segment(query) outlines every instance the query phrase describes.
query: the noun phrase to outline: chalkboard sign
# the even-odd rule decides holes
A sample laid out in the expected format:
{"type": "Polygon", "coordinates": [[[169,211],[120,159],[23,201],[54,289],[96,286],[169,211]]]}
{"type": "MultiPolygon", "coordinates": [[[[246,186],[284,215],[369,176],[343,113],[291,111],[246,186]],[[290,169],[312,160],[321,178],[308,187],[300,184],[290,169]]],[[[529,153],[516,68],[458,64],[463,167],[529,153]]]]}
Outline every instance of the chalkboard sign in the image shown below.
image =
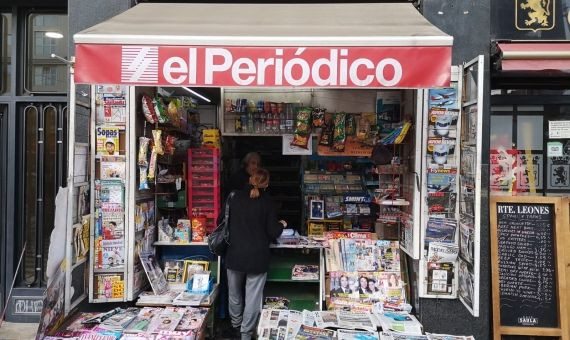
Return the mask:
{"type": "Polygon", "coordinates": [[[554,204],[497,203],[497,223],[499,270],[500,316],[501,326],[558,327],[558,322],[556,287],[556,277],[554,239],[554,204]]]}
{"type": "Polygon", "coordinates": [[[523,197],[495,197],[491,199],[491,241],[493,296],[494,339],[500,339],[502,334],[515,335],[528,335],[559,336],[565,340],[568,327],[566,288],[566,274],[563,248],[569,234],[568,215],[570,209],[567,198],[525,196],[523,197]]]}

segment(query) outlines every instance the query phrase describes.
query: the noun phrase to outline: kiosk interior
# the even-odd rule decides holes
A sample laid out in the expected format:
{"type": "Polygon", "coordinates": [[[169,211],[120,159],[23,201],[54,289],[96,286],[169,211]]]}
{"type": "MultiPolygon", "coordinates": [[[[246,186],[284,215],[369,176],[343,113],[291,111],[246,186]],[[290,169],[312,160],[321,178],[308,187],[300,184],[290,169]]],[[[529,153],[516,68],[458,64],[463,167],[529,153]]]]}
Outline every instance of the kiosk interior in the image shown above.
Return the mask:
{"type": "MultiPolygon", "coordinates": [[[[65,271],[65,303],[61,315],[68,315],[86,296],[91,303],[138,301],[139,306],[171,306],[171,314],[182,313],[173,305],[213,307],[220,290],[221,262],[207,250],[207,236],[216,226],[216,218],[223,210],[224,184],[247,152],[258,151],[271,175],[270,189],[280,216],[292,225],[272,247],[272,261],[265,290],[266,304],[286,306],[293,310],[318,310],[351,307],[353,311],[370,311],[380,303],[382,311],[405,309],[418,298],[459,298],[474,316],[478,316],[480,157],[481,102],[482,56],[460,67],[450,66],[452,38],[431,25],[409,4],[250,5],[182,4],[140,4],[120,15],[75,35],[76,56],[70,90],[73,105],[69,125],[69,205],[65,271]],[[74,144],[76,110],[90,111],[90,144],[74,144]],[[76,83],[90,86],[90,104],[75,99],[76,83]],[[171,13],[167,24],[154,19],[156,11],[171,13]],[[343,276],[354,294],[344,294],[343,276]],[[413,268],[420,268],[415,280],[410,279],[413,268]],[[215,94],[212,104],[204,93],[215,94]]],[[[392,330],[384,319],[383,331],[392,330]]],[[[151,313],[151,308],[133,313],[151,313]]]]}

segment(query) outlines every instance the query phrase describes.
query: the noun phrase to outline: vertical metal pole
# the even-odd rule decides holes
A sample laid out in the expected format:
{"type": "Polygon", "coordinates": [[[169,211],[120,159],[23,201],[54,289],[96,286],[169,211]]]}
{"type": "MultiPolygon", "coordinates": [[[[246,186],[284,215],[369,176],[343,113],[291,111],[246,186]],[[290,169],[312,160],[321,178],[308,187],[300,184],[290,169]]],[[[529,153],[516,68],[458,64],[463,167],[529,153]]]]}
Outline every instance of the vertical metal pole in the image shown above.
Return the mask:
{"type": "Polygon", "coordinates": [[[44,143],[45,139],[45,108],[41,107],[43,109],[37,111],[38,132],[37,137],[37,150],[36,157],[37,161],[36,168],[36,181],[37,185],[36,198],[36,255],[35,268],[36,274],[34,283],[37,287],[41,287],[43,261],[42,256],[43,248],[44,204],[44,177],[43,175],[45,170],[44,159],[45,147],[44,143]]]}

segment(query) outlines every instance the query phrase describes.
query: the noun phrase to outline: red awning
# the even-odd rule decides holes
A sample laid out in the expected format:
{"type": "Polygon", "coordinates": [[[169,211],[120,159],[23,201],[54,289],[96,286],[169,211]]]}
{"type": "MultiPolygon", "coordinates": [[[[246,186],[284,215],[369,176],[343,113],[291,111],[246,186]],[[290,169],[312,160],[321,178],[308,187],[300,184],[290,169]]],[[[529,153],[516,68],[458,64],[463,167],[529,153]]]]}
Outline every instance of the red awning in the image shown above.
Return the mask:
{"type": "Polygon", "coordinates": [[[567,71],[570,70],[570,43],[499,43],[498,46],[501,52],[501,68],[505,71],[532,71],[555,70],[567,71]]]}
{"type": "Polygon", "coordinates": [[[414,88],[449,87],[451,72],[451,54],[453,38],[432,25],[410,4],[403,3],[361,4],[186,4],[142,3],[117,16],[74,35],[76,46],[75,79],[77,83],[161,86],[208,86],[212,87],[273,86],[361,88],[365,87],[414,88]],[[157,13],[168,13],[168,20],[157,19],[157,13]]]}

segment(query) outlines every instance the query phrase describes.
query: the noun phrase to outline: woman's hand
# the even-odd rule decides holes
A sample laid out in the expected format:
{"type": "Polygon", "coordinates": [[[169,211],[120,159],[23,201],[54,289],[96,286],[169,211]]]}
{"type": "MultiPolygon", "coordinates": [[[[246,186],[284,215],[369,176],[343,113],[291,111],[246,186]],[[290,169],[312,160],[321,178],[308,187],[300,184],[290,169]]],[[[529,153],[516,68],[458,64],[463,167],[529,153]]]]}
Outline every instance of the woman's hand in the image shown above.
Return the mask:
{"type": "Polygon", "coordinates": [[[283,220],[281,220],[277,221],[283,225],[283,228],[286,228],[287,226],[287,222],[283,220]]]}

